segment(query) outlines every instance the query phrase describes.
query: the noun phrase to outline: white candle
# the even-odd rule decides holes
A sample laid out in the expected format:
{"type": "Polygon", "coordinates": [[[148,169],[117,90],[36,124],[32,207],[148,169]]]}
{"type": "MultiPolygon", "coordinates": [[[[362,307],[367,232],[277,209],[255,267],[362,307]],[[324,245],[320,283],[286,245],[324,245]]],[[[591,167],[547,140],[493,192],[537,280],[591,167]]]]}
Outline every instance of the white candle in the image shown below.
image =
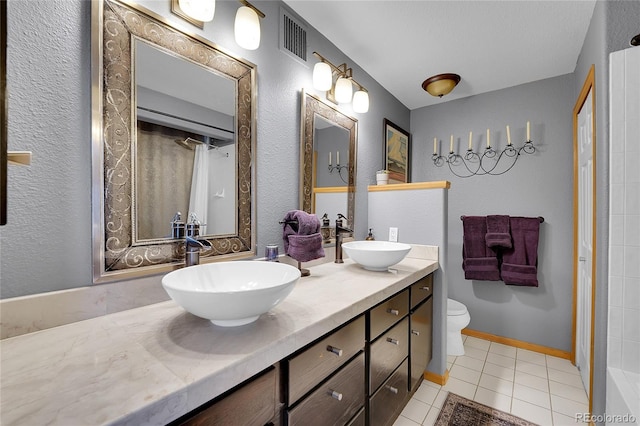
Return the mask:
{"type": "Polygon", "coordinates": [[[333,165],[332,164],[332,152],[329,152],[329,166],[333,165]]]}
{"type": "Polygon", "coordinates": [[[511,145],[510,129],[509,125],[506,126],[507,134],[508,145],[511,145]]]}
{"type": "Polygon", "coordinates": [[[472,150],[472,131],[469,132],[469,137],[468,150],[472,150]]]}
{"type": "Polygon", "coordinates": [[[437,154],[437,138],[434,137],[433,146],[433,152],[436,156],[437,154]]]}
{"type": "Polygon", "coordinates": [[[340,158],[339,151],[337,151],[337,156],[336,154],[337,159],[336,162],[339,167],[340,163],[340,158]]]}
{"type": "Polygon", "coordinates": [[[531,122],[527,121],[527,141],[530,141],[531,140],[530,135],[530,123],[531,122]]]}
{"type": "Polygon", "coordinates": [[[490,129],[487,129],[487,148],[490,148],[490,129]]]}
{"type": "Polygon", "coordinates": [[[453,135],[451,135],[450,140],[450,153],[453,153],[453,135]]]}

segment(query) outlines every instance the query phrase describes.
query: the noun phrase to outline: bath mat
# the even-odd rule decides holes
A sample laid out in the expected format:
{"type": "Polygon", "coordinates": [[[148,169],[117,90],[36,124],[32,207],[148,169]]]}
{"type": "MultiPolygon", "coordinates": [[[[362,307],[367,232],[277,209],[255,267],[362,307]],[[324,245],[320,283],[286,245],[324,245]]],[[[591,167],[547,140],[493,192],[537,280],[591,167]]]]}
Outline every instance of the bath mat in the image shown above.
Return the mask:
{"type": "Polygon", "coordinates": [[[462,397],[453,393],[449,392],[434,426],[487,426],[491,425],[502,426],[536,426],[536,424],[504,412],[462,397]]]}

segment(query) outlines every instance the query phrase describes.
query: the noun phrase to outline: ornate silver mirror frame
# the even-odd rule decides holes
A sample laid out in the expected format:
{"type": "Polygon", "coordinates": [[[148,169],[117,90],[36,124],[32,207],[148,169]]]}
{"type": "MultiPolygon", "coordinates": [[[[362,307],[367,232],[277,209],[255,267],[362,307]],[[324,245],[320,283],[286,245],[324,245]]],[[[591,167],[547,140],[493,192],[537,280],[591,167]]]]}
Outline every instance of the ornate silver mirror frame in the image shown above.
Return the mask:
{"type": "MultiPolygon", "coordinates": [[[[344,128],[349,134],[348,158],[348,182],[346,191],[347,201],[347,210],[346,215],[349,227],[353,229],[354,224],[356,172],[357,136],[357,119],[348,116],[322,101],[314,95],[307,93],[302,89],[301,113],[300,188],[300,209],[310,213],[323,214],[314,210],[314,178],[316,171],[314,167],[318,167],[314,159],[314,148],[315,120],[318,116],[337,126],[344,128]]],[[[336,218],[328,218],[332,221],[336,218]]]]}
{"type": "Polygon", "coordinates": [[[237,225],[235,234],[216,237],[205,237],[213,248],[202,254],[201,262],[252,257],[256,254],[255,205],[255,173],[254,169],[256,100],[257,94],[255,65],[231,55],[211,42],[196,35],[184,33],[174,28],[163,18],[141,7],[124,0],[101,0],[92,2],[92,137],[93,281],[97,283],[165,272],[184,265],[185,250],[184,240],[169,238],[134,244],[135,176],[135,142],[136,129],[135,108],[134,39],[141,39],[235,81],[236,87],[236,112],[235,116],[237,196],[237,225]]]}

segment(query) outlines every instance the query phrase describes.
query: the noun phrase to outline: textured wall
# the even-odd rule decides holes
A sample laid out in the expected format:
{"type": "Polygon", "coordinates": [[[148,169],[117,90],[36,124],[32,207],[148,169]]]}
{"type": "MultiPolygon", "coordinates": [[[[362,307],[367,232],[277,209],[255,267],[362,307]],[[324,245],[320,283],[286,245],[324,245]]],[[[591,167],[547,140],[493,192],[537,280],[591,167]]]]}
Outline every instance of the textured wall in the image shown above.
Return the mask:
{"type": "MultiPolygon", "coordinates": [[[[4,298],[91,285],[91,127],[90,66],[91,2],[80,0],[56,0],[52,1],[13,1],[8,4],[8,22],[9,150],[32,150],[34,159],[30,167],[9,167],[8,224],[0,229],[0,297],[4,298]]],[[[308,39],[309,63],[303,65],[278,49],[278,39],[281,2],[273,1],[253,3],[267,15],[261,20],[262,40],[259,50],[247,51],[238,47],[233,39],[233,22],[238,2],[218,2],[214,20],[201,31],[169,14],[169,1],[142,0],[141,4],[166,17],[191,32],[198,33],[257,65],[258,72],[257,151],[257,238],[258,254],[264,253],[264,245],[281,240],[281,228],[278,222],[288,210],[298,208],[300,93],[303,86],[311,92],[313,58],[310,53],[316,50],[336,64],[347,62],[353,68],[354,76],[370,91],[371,107],[367,114],[353,114],[349,105],[342,111],[359,119],[359,139],[357,168],[356,231],[358,238],[366,237],[367,207],[366,186],[375,181],[374,173],[382,165],[382,120],[387,117],[405,128],[409,128],[409,111],[315,30],[309,27],[308,39]]]]}
{"type": "Polygon", "coordinates": [[[449,195],[448,295],[466,305],[471,315],[470,328],[476,330],[569,351],[571,338],[571,314],[572,280],[571,269],[572,231],[572,153],[571,114],[573,106],[573,76],[566,75],[412,111],[411,126],[413,141],[412,167],[414,181],[451,180],[449,195]],[[461,215],[483,215],[502,214],[517,216],[543,216],[545,221],[541,228],[538,263],[539,288],[508,286],[502,282],[465,280],[462,268],[462,228],[461,215]],[[531,121],[531,137],[538,148],[534,155],[522,155],[513,169],[501,176],[477,176],[465,179],[454,176],[445,165],[440,169],[431,162],[434,136],[443,141],[442,148],[449,151],[450,134],[454,134],[454,145],[459,152],[467,150],[469,131],[473,131],[475,147],[483,149],[486,143],[486,128],[492,129],[491,144],[500,148],[506,145],[506,124],[510,125],[512,143],[520,147],[526,137],[526,121],[531,121]]]}

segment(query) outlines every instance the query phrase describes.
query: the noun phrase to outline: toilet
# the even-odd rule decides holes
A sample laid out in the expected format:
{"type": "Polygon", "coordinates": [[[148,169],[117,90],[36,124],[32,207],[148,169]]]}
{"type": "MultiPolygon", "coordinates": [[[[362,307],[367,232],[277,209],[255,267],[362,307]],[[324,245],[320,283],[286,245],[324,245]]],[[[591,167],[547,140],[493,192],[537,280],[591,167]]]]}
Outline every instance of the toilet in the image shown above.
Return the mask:
{"type": "Polygon", "coordinates": [[[457,356],[461,356],[465,354],[461,332],[470,322],[470,316],[465,305],[453,299],[447,299],[447,355],[457,356]]]}

